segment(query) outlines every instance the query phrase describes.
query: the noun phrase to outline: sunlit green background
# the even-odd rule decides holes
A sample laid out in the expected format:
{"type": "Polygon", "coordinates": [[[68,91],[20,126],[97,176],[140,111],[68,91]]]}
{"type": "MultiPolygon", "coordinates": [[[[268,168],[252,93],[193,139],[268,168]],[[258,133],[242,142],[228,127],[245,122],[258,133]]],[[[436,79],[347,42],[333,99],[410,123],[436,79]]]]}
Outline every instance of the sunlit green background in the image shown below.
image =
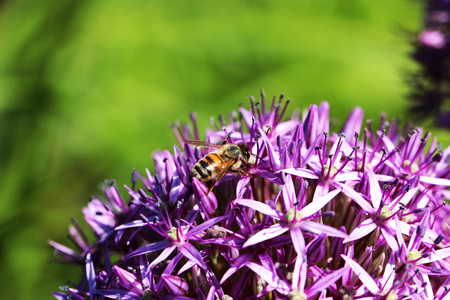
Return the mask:
{"type": "Polygon", "coordinates": [[[140,171],[152,167],[151,152],[157,149],[171,149],[175,142],[168,124],[178,120],[189,122],[189,112],[196,111],[201,129],[208,127],[210,117],[228,113],[242,103],[248,105],[247,94],[258,96],[261,87],[269,98],[282,93],[291,99],[290,110],[325,100],[331,103],[331,116],[342,119],[356,104],[363,107],[367,118],[376,119],[380,111],[407,119],[407,87],[404,82],[405,72],[415,67],[407,57],[411,49],[407,32],[421,29],[421,2],[408,0],[214,1],[73,1],[66,0],[44,1],[14,1],[2,0],[0,4],[0,239],[1,243],[0,292],[2,299],[50,299],[52,290],[78,279],[79,269],[48,262],[52,252],[46,243],[51,239],[67,244],[66,233],[71,216],[83,222],[81,210],[91,195],[99,192],[98,186],[106,178],[115,178],[119,186],[129,183],[133,167],[140,171]]]}

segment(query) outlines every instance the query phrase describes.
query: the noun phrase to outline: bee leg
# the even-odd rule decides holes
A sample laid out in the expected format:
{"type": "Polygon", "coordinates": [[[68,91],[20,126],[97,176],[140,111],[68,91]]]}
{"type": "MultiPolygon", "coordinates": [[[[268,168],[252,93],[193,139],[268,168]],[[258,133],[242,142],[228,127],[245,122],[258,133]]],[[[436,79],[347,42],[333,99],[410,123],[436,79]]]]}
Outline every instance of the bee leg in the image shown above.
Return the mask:
{"type": "Polygon", "coordinates": [[[210,188],[209,187],[209,191],[208,193],[212,191],[217,183],[225,176],[227,172],[222,172],[215,180],[212,184],[210,188]]]}
{"type": "Polygon", "coordinates": [[[242,169],[234,170],[230,169],[230,172],[237,173],[242,176],[247,177],[251,177],[251,174],[248,173],[242,169]]]}
{"type": "Polygon", "coordinates": [[[250,174],[243,170],[239,170],[238,173],[242,176],[247,177],[251,177],[251,174],[250,174]]]}
{"type": "Polygon", "coordinates": [[[213,180],[209,181],[207,184],[208,188],[208,194],[214,189],[215,185],[217,182],[215,181],[211,181],[213,180]]]}

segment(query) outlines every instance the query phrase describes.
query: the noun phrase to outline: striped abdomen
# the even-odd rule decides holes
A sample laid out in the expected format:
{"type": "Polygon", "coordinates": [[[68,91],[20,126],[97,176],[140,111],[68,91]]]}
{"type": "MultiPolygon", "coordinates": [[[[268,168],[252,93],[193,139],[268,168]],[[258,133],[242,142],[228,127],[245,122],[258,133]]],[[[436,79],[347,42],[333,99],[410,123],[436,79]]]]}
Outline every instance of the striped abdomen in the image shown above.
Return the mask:
{"type": "Polygon", "coordinates": [[[204,157],[196,163],[190,173],[190,177],[195,177],[202,182],[206,182],[212,179],[217,177],[228,169],[230,164],[226,162],[225,157],[217,153],[214,152],[204,157]]]}

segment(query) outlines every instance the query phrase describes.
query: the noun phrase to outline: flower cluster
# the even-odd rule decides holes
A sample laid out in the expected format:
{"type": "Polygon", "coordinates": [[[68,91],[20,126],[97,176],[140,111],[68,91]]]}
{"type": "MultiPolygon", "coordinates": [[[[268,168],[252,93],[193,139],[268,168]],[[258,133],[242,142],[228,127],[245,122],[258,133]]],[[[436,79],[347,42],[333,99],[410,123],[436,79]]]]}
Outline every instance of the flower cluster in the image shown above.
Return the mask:
{"type": "Polygon", "coordinates": [[[420,117],[432,116],[435,120],[436,125],[448,128],[450,128],[450,111],[449,107],[450,95],[450,2],[446,0],[425,0],[426,6],[424,25],[424,29],[418,35],[414,43],[415,49],[411,57],[420,65],[420,69],[410,76],[410,82],[413,90],[410,96],[414,102],[410,111],[420,117]]]}
{"type": "Polygon", "coordinates": [[[120,195],[113,181],[104,185],[105,199],[94,198],[82,212],[96,237],[92,242],[76,222],[70,228],[70,237],[78,250],[73,250],[55,242],[50,242],[60,260],[82,266],[84,276],[79,283],[62,287],[62,291],[53,293],[57,299],[339,299],[448,299],[450,286],[450,211],[445,201],[450,198],[450,148],[444,149],[419,128],[400,128],[395,121],[389,122],[382,116],[378,127],[370,120],[363,125],[363,111],[357,107],[352,111],[338,134],[329,132],[329,104],[312,105],[300,115],[295,113],[288,120],[284,117],[289,101],[273,98],[271,106],[267,104],[263,93],[259,103],[251,97],[251,109],[242,108],[217,122],[212,118],[212,129],[206,131],[206,142],[219,144],[226,139],[229,144],[246,143],[255,159],[244,167],[249,176],[229,172],[209,190],[208,185],[189,175],[196,163],[212,150],[191,146],[185,141],[199,138],[195,114],[190,115],[195,126],[180,124],[173,128],[180,147],[174,146],[173,153],[165,151],[154,154],[156,172],[133,173],[131,186],[127,186],[129,201],[120,195]]]}

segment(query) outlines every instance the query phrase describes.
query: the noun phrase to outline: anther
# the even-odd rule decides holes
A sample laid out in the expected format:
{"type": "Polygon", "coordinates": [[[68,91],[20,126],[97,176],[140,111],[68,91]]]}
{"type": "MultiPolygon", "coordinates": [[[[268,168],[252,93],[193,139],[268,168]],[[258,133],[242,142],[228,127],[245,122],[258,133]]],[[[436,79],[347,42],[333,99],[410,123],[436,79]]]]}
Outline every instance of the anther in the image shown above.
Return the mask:
{"type": "Polygon", "coordinates": [[[330,218],[335,216],[335,212],[333,211],[327,211],[323,213],[322,217],[325,218],[330,218]]]}
{"type": "Polygon", "coordinates": [[[289,145],[288,151],[292,154],[294,150],[295,144],[294,140],[293,142],[292,140],[289,145]]]}
{"type": "Polygon", "coordinates": [[[138,172],[134,169],[132,173],[132,183],[136,183],[138,176],[138,172]]]}
{"type": "Polygon", "coordinates": [[[398,184],[399,180],[398,176],[397,179],[396,177],[393,183],[393,186],[396,186],[398,184]]]}
{"type": "Polygon", "coordinates": [[[431,268],[431,272],[434,273],[438,274],[443,272],[443,270],[439,268],[431,268]]]}
{"type": "Polygon", "coordinates": [[[442,152],[438,152],[437,154],[433,156],[432,160],[435,162],[440,162],[443,156],[443,153],[442,152]]]}
{"type": "Polygon", "coordinates": [[[422,238],[423,238],[427,230],[427,227],[426,226],[418,225],[417,229],[416,231],[418,236],[422,238]]]}
{"type": "Polygon", "coordinates": [[[437,245],[441,243],[445,236],[443,235],[445,234],[439,234],[437,238],[435,239],[434,243],[437,245]]]}
{"type": "Polygon", "coordinates": [[[413,210],[413,213],[416,214],[423,212],[424,209],[422,208],[417,208],[413,210]]]}

